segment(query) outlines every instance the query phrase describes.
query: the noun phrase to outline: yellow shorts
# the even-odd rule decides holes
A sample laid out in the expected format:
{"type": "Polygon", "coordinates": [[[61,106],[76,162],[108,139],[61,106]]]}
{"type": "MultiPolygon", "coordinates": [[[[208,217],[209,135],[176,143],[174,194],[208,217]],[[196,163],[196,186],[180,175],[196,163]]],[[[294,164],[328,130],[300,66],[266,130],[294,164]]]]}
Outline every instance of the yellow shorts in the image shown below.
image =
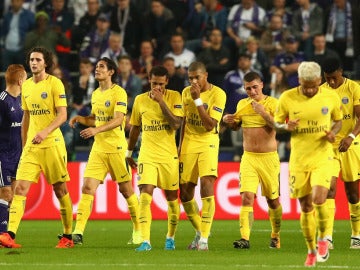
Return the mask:
{"type": "Polygon", "coordinates": [[[106,178],[107,173],[110,173],[112,180],[113,180],[119,183],[129,181],[132,179],[131,175],[129,171],[128,165],[125,160],[125,153],[121,152],[115,153],[106,153],[94,151],[91,151],[89,157],[84,174],[84,178],[93,178],[102,182],[106,178]]]}
{"type": "Polygon", "coordinates": [[[218,149],[215,148],[214,150],[211,149],[207,151],[199,153],[195,153],[181,154],[180,159],[180,184],[191,182],[197,184],[199,177],[208,176],[213,176],[218,177],[218,149]]]}
{"type": "Polygon", "coordinates": [[[21,156],[16,176],[16,180],[27,180],[32,182],[37,183],[41,172],[43,172],[45,178],[50,185],[54,184],[58,182],[65,182],[70,180],[70,178],[67,169],[67,154],[66,150],[65,145],[60,144],[55,146],[43,148],[33,147],[29,146],[24,148],[21,156]]]}
{"type": "Polygon", "coordinates": [[[334,149],[334,161],[335,159],[334,171],[333,176],[338,176],[340,170],[341,172],[341,179],[345,182],[353,182],[357,181],[360,177],[359,172],[360,174],[360,145],[357,141],[355,145],[354,143],[346,152],[339,152],[338,149],[334,149]]]}
{"type": "Polygon", "coordinates": [[[240,168],[240,192],[251,192],[256,194],[259,184],[261,184],[262,195],[270,199],[275,199],[279,197],[280,193],[280,185],[279,180],[280,168],[280,164],[279,157],[277,152],[263,153],[259,153],[247,152],[245,151],[242,157],[240,168]]]}
{"type": "Polygon", "coordinates": [[[301,198],[311,193],[313,186],[322,186],[328,189],[330,188],[330,184],[333,171],[332,168],[334,163],[332,159],[327,162],[323,163],[316,168],[310,171],[289,171],[289,182],[290,194],[291,198],[301,198]]]}
{"type": "Polygon", "coordinates": [[[139,162],[137,170],[138,172],[138,185],[149,184],[157,187],[164,190],[179,190],[179,162],[178,158],[173,158],[168,162],[164,163],[146,162],[139,162]]]}

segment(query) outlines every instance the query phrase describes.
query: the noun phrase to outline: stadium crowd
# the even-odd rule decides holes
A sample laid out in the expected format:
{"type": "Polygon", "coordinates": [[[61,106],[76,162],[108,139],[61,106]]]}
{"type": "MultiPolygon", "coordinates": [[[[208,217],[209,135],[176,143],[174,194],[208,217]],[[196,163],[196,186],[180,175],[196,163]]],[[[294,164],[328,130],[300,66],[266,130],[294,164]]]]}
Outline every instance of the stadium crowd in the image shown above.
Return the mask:
{"type": "MultiPolygon", "coordinates": [[[[317,62],[321,65],[326,57],[335,56],[342,60],[345,75],[356,80],[360,80],[360,2],[356,0],[315,1],[303,0],[128,0],[3,0],[0,5],[0,34],[1,48],[0,65],[2,74],[10,64],[24,64],[26,52],[34,46],[42,46],[54,52],[56,57],[52,73],[61,79],[65,85],[68,102],[68,118],[78,114],[86,116],[90,111],[90,99],[92,91],[98,87],[93,75],[94,65],[104,55],[118,63],[118,84],[126,89],[129,99],[129,117],[134,99],[138,94],[149,90],[148,73],[154,65],[163,64],[169,70],[170,76],[168,88],[181,92],[188,83],[186,72],[189,64],[195,60],[203,61],[209,73],[209,82],[223,88],[228,96],[224,113],[234,113],[238,101],[247,96],[243,86],[243,77],[247,72],[256,71],[262,75],[264,83],[264,93],[277,97],[285,90],[298,85],[297,70],[299,64],[304,60],[317,62]]],[[[239,160],[243,150],[241,132],[232,134],[224,125],[221,131],[221,146],[234,148],[234,160],[239,160]]],[[[74,153],[76,146],[89,145],[80,137],[66,123],[62,128],[70,158],[75,159],[74,153]]],[[[289,160],[289,136],[278,135],[279,149],[282,160],[289,160]]],[[[0,80],[3,91],[5,83],[3,75],[0,80]]]]}

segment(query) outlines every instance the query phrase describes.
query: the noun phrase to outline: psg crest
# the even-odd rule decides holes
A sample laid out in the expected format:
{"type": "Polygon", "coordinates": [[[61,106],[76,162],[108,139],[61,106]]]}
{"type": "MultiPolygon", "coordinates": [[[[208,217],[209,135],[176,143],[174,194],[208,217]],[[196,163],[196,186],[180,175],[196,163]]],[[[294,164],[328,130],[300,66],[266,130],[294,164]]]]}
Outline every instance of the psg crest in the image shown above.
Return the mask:
{"type": "Polygon", "coordinates": [[[42,92],[41,94],[41,98],[44,99],[46,99],[48,95],[47,94],[46,92],[42,92]]]}

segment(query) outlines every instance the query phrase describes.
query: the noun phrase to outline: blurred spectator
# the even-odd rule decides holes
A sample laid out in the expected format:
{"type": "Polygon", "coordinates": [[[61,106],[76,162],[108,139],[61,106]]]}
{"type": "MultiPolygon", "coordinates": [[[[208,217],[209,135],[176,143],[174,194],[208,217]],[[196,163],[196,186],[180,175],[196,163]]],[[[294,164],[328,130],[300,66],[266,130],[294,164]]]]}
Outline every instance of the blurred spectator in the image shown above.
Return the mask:
{"type": "Polygon", "coordinates": [[[352,15],[354,29],[353,27],[353,37],[354,57],[354,79],[360,81],[360,0],[353,0],[352,3],[352,7],[353,17],[352,15]]]}
{"type": "Polygon", "coordinates": [[[160,60],[164,55],[164,54],[170,50],[169,42],[171,34],[175,33],[176,28],[174,15],[169,9],[164,6],[162,0],[151,0],[151,11],[144,17],[143,30],[143,39],[151,40],[154,47],[154,55],[160,60]]]}
{"type": "Polygon", "coordinates": [[[100,6],[99,1],[101,0],[87,0],[87,11],[80,19],[79,24],[73,27],[72,34],[72,49],[77,50],[79,50],[85,36],[88,33],[96,28],[96,21],[99,14],[100,6]]]}
{"type": "Polygon", "coordinates": [[[243,78],[248,72],[253,71],[257,72],[257,73],[261,74],[261,72],[252,68],[251,63],[251,55],[245,53],[241,53],[238,57],[236,69],[231,71],[227,72],[224,78],[223,88],[226,93],[227,97],[226,104],[224,112],[227,113],[233,114],[236,112],[236,108],[239,100],[243,99],[248,97],[246,91],[243,87],[243,78]]]}
{"type": "Polygon", "coordinates": [[[249,55],[251,56],[251,68],[259,73],[259,71],[262,75],[264,84],[265,86],[265,83],[269,83],[269,68],[270,66],[268,58],[264,51],[259,47],[259,43],[258,39],[252,36],[251,36],[247,39],[246,44],[246,48],[244,52],[249,55]]]}
{"type": "Polygon", "coordinates": [[[175,62],[176,72],[183,80],[183,84],[187,86],[187,69],[192,62],[196,60],[195,54],[190,50],[184,47],[185,43],[184,39],[182,35],[183,34],[173,34],[171,37],[170,41],[170,45],[171,49],[168,53],[165,54],[165,57],[172,57],[175,62]]]}
{"type": "Polygon", "coordinates": [[[316,34],[313,39],[314,51],[313,49],[312,53],[308,59],[310,61],[314,61],[318,63],[321,67],[323,70],[324,60],[327,58],[336,58],[340,60],[340,58],[337,52],[331,49],[327,48],[326,43],[325,35],[323,34],[316,34]]]}
{"type": "Polygon", "coordinates": [[[197,60],[204,63],[206,67],[208,74],[208,81],[213,84],[220,87],[223,85],[223,80],[225,75],[230,69],[230,53],[228,49],[222,43],[222,32],[218,29],[212,29],[210,36],[210,47],[202,50],[198,55],[197,60]]]}
{"type": "Polygon", "coordinates": [[[140,13],[141,14],[143,14],[149,11],[150,9],[151,4],[151,0],[131,0],[131,3],[135,5],[133,6],[136,6],[140,13]]]}
{"type": "Polygon", "coordinates": [[[68,4],[69,11],[70,10],[72,10],[74,14],[74,25],[79,25],[80,19],[85,15],[88,10],[88,0],[70,0],[68,4]]]}
{"type": "Polygon", "coordinates": [[[110,25],[109,16],[102,12],[98,17],[96,21],[96,28],[88,33],[85,37],[81,46],[80,53],[81,58],[89,58],[94,65],[100,57],[103,52],[105,52],[108,47],[108,41],[110,34],[110,28],[109,30],[110,25]]]}
{"type": "Polygon", "coordinates": [[[33,47],[38,46],[44,47],[56,54],[55,49],[57,44],[60,44],[64,46],[70,46],[70,41],[59,29],[55,30],[49,26],[49,17],[47,13],[43,11],[38,11],[35,16],[35,22],[36,26],[35,29],[27,33],[25,37],[24,50],[27,51],[33,47]]]}
{"type": "Polygon", "coordinates": [[[288,7],[286,7],[286,0],[273,0],[273,8],[267,11],[266,14],[266,20],[269,22],[273,16],[274,15],[279,15],[282,20],[282,26],[283,28],[287,28],[291,27],[292,23],[292,12],[290,8],[288,7]]]}
{"type": "Polygon", "coordinates": [[[301,62],[306,60],[303,52],[298,52],[299,43],[295,36],[289,36],[286,40],[285,48],[285,52],[278,54],[275,58],[270,69],[271,74],[276,71],[276,68],[280,68],[284,70],[287,81],[290,88],[295,87],[299,85],[298,79],[298,75],[297,71],[298,67],[301,62]]]}
{"type": "MultiPolygon", "coordinates": [[[[32,30],[35,25],[35,15],[30,11],[22,7],[25,0],[11,0],[11,11],[7,12],[4,17],[3,23],[0,29],[0,41],[2,58],[1,65],[1,71],[5,71],[10,64],[25,64],[24,61],[25,57],[24,44],[26,33],[32,30]]],[[[1,91],[5,88],[2,86],[1,91]]]]}
{"type": "Polygon", "coordinates": [[[333,4],[331,4],[325,14],[326,29],[325,30],[326,36],[327,46],[337,52],[342,60],[343,66],[344,71],[353,71],[353,62],[354,56],[359,57],[359,54],[357,55],[354,54],[354,37],[359,39],[359,36],[353,35],[353,31],[359,32],[360,24],[354,22],[359,22],[359,18],[357,18],[360,14],[359,10],[357,13],[355,12],[360,9],[360,5],[359,1],[354,1],[352,6],[352,1],[342,0],[334,0],[333,4]]]}
{"type": "Polygon", "coordinates": [[[148,91],[149,87],[148,74],[152,68],[152,67],[160,64],[160,62],[153,54],[154,51],[152,43],[150,40],[145,40],[141,42],[140,47],[140,56],[132,61],[132,64],[134,71],[137,76],[139,76],[142,81],[142,88],[143,92],[148,91]]]}
{"type": "Polygon", "coordinates": [[[110,14],[112,11],[112,10],[116,9],[116,1],[118,0],[102,0],[102,4],[101,6],[100,13],[110,14]]]}
{"type": "MultiPolygon", "coordinates": [[[[65,6],[65,0],[52,0],[51,3],[52,3],[51,7],[48,11],[49,19],[49,24],[56,32],[60,32],[64,34],[71,41],[71,30],[73,26],[74,22],[74,16],[72,12],[68,11],[67,6],[65,6]]],[[[59,62],[61,66],[70,66],[70,55],[71,47],[70,45],[66,46],[62,44],[56,44],[56,52],[59,57],[59,62]]]]}
{"type": "Polygon", "coordinates": [[[163,59],[163,65],[168,71],[169,78],[168,79],[168,83],[166,87],[168,89],[175,90],[181,93],[185,86],[184,78],[178,75],[176,71],[177,71],[174,58],[168,56],[163,59]]]}
{"type": "Polygon", "coordinates": [[[120,57],[120,56],[127,55],[127,53],[123,47],[122,46],[122,42],[121,38],[122,38],[120,34],[112,32],[109,37],[108,44],[108,48],[102,53],[100,58],[105,57],[106,57],[112,60],[117,64],[120,57]]]}
{"type": "Polygon", "coordinates": [[[270,64],[272,62],[276,55],[284,51],[286,40],[286,38],[290,36],[290,33],[288,29],[283,28],[283,23],[282,19],[280,15],[275,14],[271,17],[270,22],[261,36],[259,43],[260,48],[267,54],[270,64]]]}
{"type": "Polygon", "coordinates": [[[299,50],[303,51],[306,57],[309,58],[313,50],[313,45],[312,41],[315,34],[322,33],[323,29],[323,21],[324,21],[322,8],[315,3],[310,3],[310,0],[296,0],[300,8],[294,11],[292,23],[292,32],[295,36],[300,42],[299,50]]]}
{"type": "Polygon", "coordinates": [[[134,58],[138,56],[139,47],[142,35],[142,18],[137,7],[128,0],[117,0],[117,4],[115,8],[111,11],[110,22],[111,22],[110,27],[112,31],[120,33],[122,37],[122,45],[130,56],[134,58]]]}
{"type": "MultiPolygon", "coordinates": [[[[193,15],[195,10],[195,4],[198,0],[163,0],[164,5],[171,10],[175,17],[176,32],[185,34],[184,31],[184,25],[187,25],[189,21],[193,15]]],[[[203,2],[209,1],[207,0],[203,0],[203,2]]]]}
{"type": "Polygon", "coordinates": [[[241,46],[245,46],[245,42],[249,36],[260,36],[264,29],[265,25],[265,16],[266,14],[264,9],[257,5],[256,0],[241,0],[241,4],[234,5],[231,9],[229,15],[228,14],[227,32],[233,42],[232,41],[233,46],[240,48],[241,46]]]}
{"type": "Polygon", "coordinates": [[[217,28],[221,31],[223,36],[227,35],[226,34],[226,28],[228,12],[228,9],[223,7],[218,0],[204,0],[202,5],[198,4],[189,22],[185,25],[187,34],[187,38],[186,47],[192,51],[197,53],[202,49],[210,46],[209,41],[209,36],[212,29],[217,28]]]}
{"type": "Polygon", "coordinates": [[[131,112],[134,100],[136,96],[142,93],[142,84],[141,80],[138,76],[134,74],[132,66],[131,59],[129,56],[124,55],[119,58],[118,62],[119,84],[120,86],[126,90],[128,97],[128,109],[129,113],[131,112]]]}

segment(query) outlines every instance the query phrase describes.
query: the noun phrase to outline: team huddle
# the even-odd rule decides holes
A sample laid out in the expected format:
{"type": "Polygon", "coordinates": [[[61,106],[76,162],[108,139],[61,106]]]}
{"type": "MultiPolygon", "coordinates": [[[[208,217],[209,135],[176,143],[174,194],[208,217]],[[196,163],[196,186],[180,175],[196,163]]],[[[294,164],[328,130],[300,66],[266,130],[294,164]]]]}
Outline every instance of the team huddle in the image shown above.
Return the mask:
{"type": "Polygon", "coordinates": [[[0,245],[9,248],[22,247],[14,240],[24,212],[26,197],[32,183],[37,183],[41,171],[52,186],[60,205],[60,212],[63,230],[56,248],[70,248],[77,244],[82,244],[86,225],[91,213],[96,190],[103,182],[107,173],[118,183],[119,191],[126,200],[133,227],[132,237],[128,243],[138,245],[135,251],[142,252],[151,250],[151,205],[154,188],[163,189],[168,205],[168,228],[164,246],[165,250],[175,250],[175,235],[180,215],[180,200],[196,234],[187,249],[207,251],[209,247],[208,240],[215,212],[214,184],[217,178],[220,122],[234,130],[242,127],[244,153],[242,157],[239,178],[242,203],[239,216],[240,226],[240,239],[233,242],[234,249],[249,249],[254,200],[259,184],[269,206],[269,218],[271,226],[270,248],[280,249],[280,235],[282,216],[282,207],[279,200],[280,192],[280,164],[277,148],[276,133],[291,132],[291,151],[289,165],[289,184],[291,196],[298,199],[301,207],[300,223],[308,251],[305,266],[311,267],[329,258],[329,249],[334,248],[332,236],[335,210],[336,179],[341,171],[349,206],[351,229],[350,248],[360,248],[360,204],[359,200],[360,142],[358,135],[360,131],[360,85],[343,76],[339,59],[328,58],[322,73],[319,65],[314,62],[302,62],[298,68],[299,86],[284,92],[279,99],[263,94],[263,84],[261,76],[255,72],[249,72],[244,77],[244,89],[249,97],[239,101],[235,113],[223,115],[227,95],[222,89],[208,82],[205,65],[200,62],[192,62],[188,69],[189,86],[180,93],[166,88],[169,76],[167,70],[161,66],[154,66],[148,74],[150,90],[135,97],[130,120],[131,126],[128,141],[125,136],[125,127],[127,108],[127,95],[125,90],[116,84],[117,66],[113,61],[105,57],[96,62],[95,77],[100,86],[92,93],[90,116],[74,116],[68,121],[71,127],[81,124],[88,127],[79,132],[83,139],[95,138],[85,170],[81,196],[76,216],[76,223],[73,231],[72,203],[66,184],[70,179],[67,169],[67,155],[63,136],[59,128],[67,119],[65,90],[60,80],[50,74],[52,63],[52,54],[44,48],[37,47],[28,52],[27,60],[33,76],[28,79],[23,65],[9,65],[5,75],[7,89],[0,94],[0,125],[5,135],[0,144],[0,245]],[[140,198],[134,193],[130,166],[137,169],[140,198]],[[194,198],[195,188],[199,181],[202,206],[201,212],[194,198]],[[141,144],[137,162],[131,157],[141,134],[141,144]],[[178,146],[175,137],[178,129],[180,134],[178,146]],[[322,74],[327,82],[322,84],[322,74]]]}

